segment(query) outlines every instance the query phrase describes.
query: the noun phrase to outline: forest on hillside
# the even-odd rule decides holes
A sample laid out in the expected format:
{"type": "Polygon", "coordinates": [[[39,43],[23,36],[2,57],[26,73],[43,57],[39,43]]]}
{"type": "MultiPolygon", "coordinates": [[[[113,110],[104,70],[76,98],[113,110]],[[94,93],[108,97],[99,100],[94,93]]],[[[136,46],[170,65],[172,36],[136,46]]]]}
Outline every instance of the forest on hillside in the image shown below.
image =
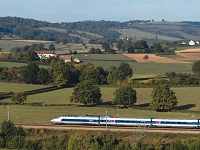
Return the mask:
{"type": "MultiPolygon", "coordinates": [[[[89,43],[101,43],[105,41],[112,43],[116,43],[119,39],[121,34],[118,30],[129,29],[133,29],[151,34],[166,36],[180,39],[181,40],[191,40],[191,38],[196,39],[200,36],[200,22],[190,22],[186,21],[180,22],[167,22],[163,20],[159,22],[155,22],[154,20],[132,20],[123,22],[115,21],[104,21],[106,20],[95,21],[91,20],[74,22],[69,23],[65,22],[57,23],[53,23],[31,19],[27,19],[18,17],[0,17],[0,39],[4,39],[6,35],[6,37],[13,38],[17,37],[21,39],[34,40],[45,40],[54,41],[60,39],[66,39],[70,42],[77,43],[81,43],[83,42],[81,38],[85,37],[89,39],[89,43]],[[44,31],[43,27],[48,27],[48,29],[44,31]],[[80,39],[79,40],[75,39],[74,41],[75,37],[80,39]],[[99,34],[101,36],[95,36],[99,34]],[[59,30],[63,29],[62,32],[59,30]]],[[[146,38],[145,36],[142,38],[146,38]]]]}

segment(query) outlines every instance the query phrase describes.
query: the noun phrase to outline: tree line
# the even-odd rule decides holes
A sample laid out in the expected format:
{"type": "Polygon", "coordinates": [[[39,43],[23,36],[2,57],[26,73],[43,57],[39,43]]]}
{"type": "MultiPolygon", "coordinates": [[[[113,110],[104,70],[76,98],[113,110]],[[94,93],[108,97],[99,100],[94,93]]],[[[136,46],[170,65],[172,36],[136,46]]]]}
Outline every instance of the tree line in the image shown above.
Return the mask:
{"type": "MultiPolygon", "coordinates": [[[[132,20],[123,22],[113,21],[107,21],[103,20],[99,21],[93,21],[91,20],[74,22],[70,23],[65,22],[57,23],[52,23],[44,21],[40,21],[32,19],[28,19],[17,17],[0,17],[0,37],[3,37],[4,35],[8,35],[12,38],[12,35],[18,35],[21,39],[44,40],[56,41],[57,39],[61,40],[65,39],[69,41],[69,42],[73,42],[74,38],[79,36],[89,38],[89,44],[97,44],[101,43],[105,41],[112,43],[116,43],[120,36],[120,33],[113,29],[120,29],[133,28],[144,31],[149,32],[149,30],[142,27],[144,26],[139,26],[136,24],[154,22],[153,20],[132,20]],[[60,32],[56,31],[57,27],[59,29],[65,29],[65,32],[60,32]],[[49,27],[55,29],[51,29],[45,30],[40,27],[49,27]],[[78,31],[87,32],[92,33],[92,34],[79,33],[78,31]],[[103,37],[97,37],[93,34],[97,34],[103,37]],[[78,35],[76,36],[71,36],[70,33],[78,35]]],[[[182,28],[181,32],[191,35],[197,35],[197,31],[194,26],[198,28],[199,22],[180,22],[180,27],[182,28]],[[192,26],[194,28],[187,28],[192,26]]],[[[185,37],[176,32],[169,32],[169,30],[164,30],[161,28],[156,28],[153,32],[154,34],[174,37],[182,39],[185,39],[185,37]]]]}
{"type": "MultiPolygon", "coordinates": [[[[121,26],[119,22],[111,21],[88,21],[69,23],[64,22],[60,23],[51,23],[44,21],[40,21],[32,19],[27,19],[16,17],[0,17],[0,28],[1,38],[5,35],[16,35],[20,37],[21,39],[34,40],[45,40],[56,41],[57,39],[61,40],[65,39],[69,42],[77,42],[72,39],[75,39],[79,37],[77,36],[71,36],[68,34],[74,33],[78,35],[79,35],[75,30],[83,31],[92,33],[102,35],[103,38],[96,38],[97,39],[98,43],[104,40],[114,43],[118,39],[120,35],[117,31],[111,30],[110,29],[110,28],[115,27],[119,27],[121,26]],[[64,29],[67,31],[65,33],[59,32],[55,30],[50,30],[46,31],[41,29],[40,27],[50,27],[64,29]]],[[[96,37],[92,36],[88,36],[87,37],[91,39],[95,38],[96,37]]],[[[82,35],[86,38],[86,35],[80,34],[82,35]]]]}
{"type": "MultiPolygon", "coordinates": [[[[96,105],[102,102],[101,96],[102,96],[100,89],[97,85],[103,85],[108,84],[115,85],[116,83],[120,84],[122,83],[126,83],[127,79],[131,77],[133,73],[131,67],[126,63],[122,63],[117,67],[111,67],[110,70],[106,71],[101,67],[90,64],[86,64],[76,67],[71,63],[66,63],[62,60],[60,60],[52,66],[52,69],[46,70],[44,68],[40,68],[35,62],[31,62],[25,67],[21,71],[17,76],[14,71],[10,72],[6,72],[2,69],[0,72],[0,77],[6,77],[5,73],[7,73],[7,77],[10,76],[15,78],[20,78],[21,82],[31,84],[43,84],[54,83],[59,86],[64,86],[69,84],[71,85],[75,84],[74,90],[70,98],[70,102],[80,103],[84,103],[87,107],[87,104],[92,104],[96,105]]],[[[177,104],[177,100],[174,93],[170,90],[167,85],[163,87],[161,86],[155,88],[155,90],[161,90],[160,94],[158,95],[152,93],[152,108],[158,109],[169,110],[173,108],[177,104]],[[161,100],[164,94],[165,98],[161,100]],[[162,105],[158,104],[162,103],[162,105]]],[[[113,104],[118,105],[123,105],[124,107],[129,106],[133,106],[137,101],[136,92],[130,84],[125,84],[116,89],[114,93],[115,97],[112,102],[113,104]]],[[[27,98],[21,93],[16,93],[12,96],[12,100],[16,103],[22,104],[27,98]]]]}
{"type": "Polygon", "coordinates": [[[184,135],[164,134],[160,134],[144,133],[147,137],[142,140],[134,137],[135,132],[127,133],[120,133],[92,131],[59,131],[43,129],[25,129],[19,126],[19,127],[15,126],[11,121],[2,121],[0,128],[0,149],[5,149],[28,150],[43,150],[41,149],[56,150],[54,149],[63,150],[67,149],[70,150],[89,150],[87,149],[94,150],[154,150],[198,150],[200,147],[200,143],[199,136],[193,135],[184,135]],[[146,139],[151,137],[151,140],[146,139]],[[172,139],[168,138],[172,136],[172,139]]]}

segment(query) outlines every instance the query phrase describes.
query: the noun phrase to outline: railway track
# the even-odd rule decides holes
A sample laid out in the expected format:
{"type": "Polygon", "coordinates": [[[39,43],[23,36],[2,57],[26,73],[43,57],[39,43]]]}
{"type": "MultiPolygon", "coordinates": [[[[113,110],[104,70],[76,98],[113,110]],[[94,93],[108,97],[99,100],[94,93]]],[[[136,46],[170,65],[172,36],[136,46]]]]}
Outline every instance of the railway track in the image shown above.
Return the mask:
{"type": "Polygon", "coordinates": [[[15,123],[16,126],[20,126],[24,128],[36,128],[38,129],[43,128],[47,129],[62,130],[86,130],[99,131],[124,132],[139,132],[137,131],[147,132],[172,133],[196,134],[200,134],[200,129],[196,129],[176,128],[154,128],[136,127],[118,126],[99,126],[93,125],[95,126],[87,125],[62,125],[44,124],[35,124],[19,123],[15,123]]]}

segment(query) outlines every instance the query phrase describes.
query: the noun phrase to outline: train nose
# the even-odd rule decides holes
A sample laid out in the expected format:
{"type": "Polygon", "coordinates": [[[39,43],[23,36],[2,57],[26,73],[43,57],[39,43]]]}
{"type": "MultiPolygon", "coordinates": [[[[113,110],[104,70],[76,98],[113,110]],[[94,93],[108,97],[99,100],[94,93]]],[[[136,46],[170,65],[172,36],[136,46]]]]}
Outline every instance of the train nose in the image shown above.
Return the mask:
{"type": "Polygon", "coordinates": [[[50,122],[54,124],[58,121],[56,119],[52,119],[50,122]]]}

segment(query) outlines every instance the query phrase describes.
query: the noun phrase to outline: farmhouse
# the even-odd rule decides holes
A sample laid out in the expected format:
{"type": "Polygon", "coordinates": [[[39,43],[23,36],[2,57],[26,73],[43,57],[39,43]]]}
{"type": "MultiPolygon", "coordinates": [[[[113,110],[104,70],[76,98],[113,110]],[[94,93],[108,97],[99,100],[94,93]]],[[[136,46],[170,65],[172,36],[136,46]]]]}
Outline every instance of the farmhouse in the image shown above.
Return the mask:
{"type": "Polygon", "coordinates": [[[62,56],[58,56],[66,62],[72,62],[72,56],[70,55],[60,55],[62,56]]]}
{"type": "Polygon", "coordinates": [[[46,59],[50,57],[55,57],[56,55],[54,51],[52,50],[47,50],[49,51],[42,50],[44,51],[35,51],[40,58],[41,59],[46,59]]]}
{"type": "Polygon", "coordinates": [[[192,46],[196,44],[196,42],[192,40],[189,42],[190,47],[191,46],[192,46]]]}
{"type": "Polygon", "coordinates": [[[185,45],[188,44],[184,41],[183,40],[181,44],[183,45],[185,45]]]}
{"type": "Polygon", "coordinates": [[[73,60],[73,62],[79,64],[77,63],[81,63],[81,60],[77,57],[76,56],[73,60]]]}

